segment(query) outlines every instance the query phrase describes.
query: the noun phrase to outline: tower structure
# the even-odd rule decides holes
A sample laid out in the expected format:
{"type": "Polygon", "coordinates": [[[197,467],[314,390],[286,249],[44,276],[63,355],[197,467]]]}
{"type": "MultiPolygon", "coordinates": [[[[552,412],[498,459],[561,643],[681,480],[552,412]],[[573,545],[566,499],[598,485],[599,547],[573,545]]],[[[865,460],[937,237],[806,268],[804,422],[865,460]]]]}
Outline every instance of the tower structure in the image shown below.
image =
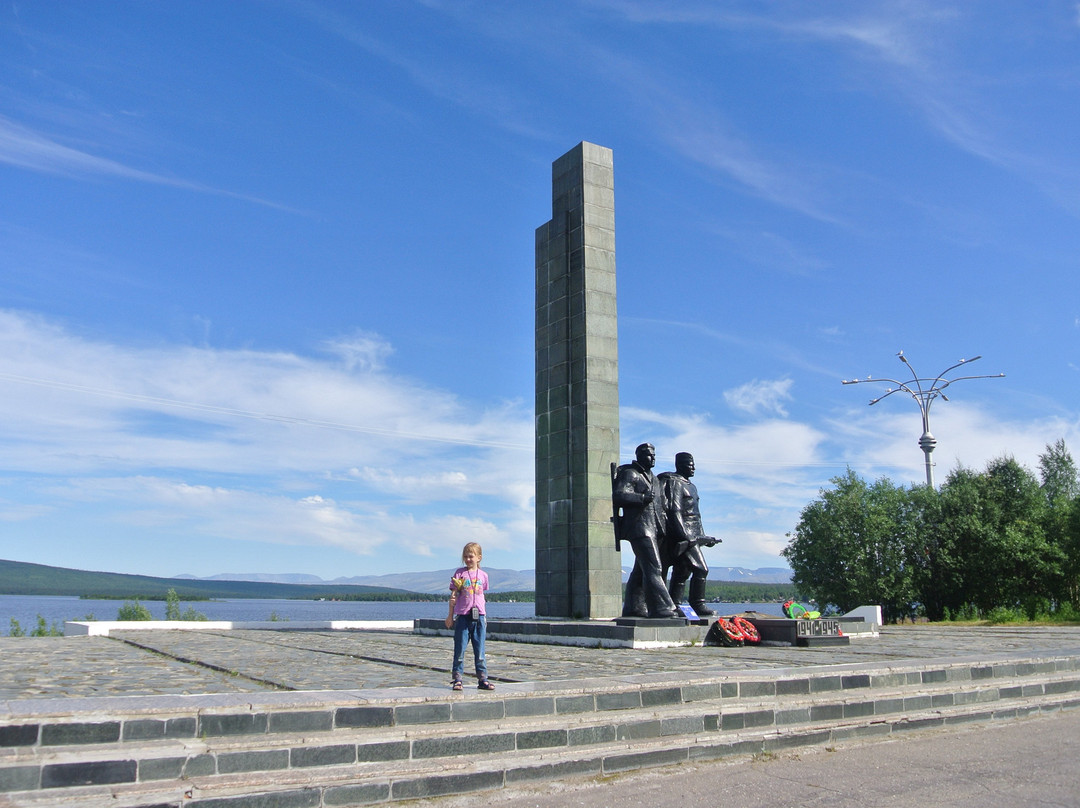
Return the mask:
{"type": "Polygon", "coordinates": [[[622,607],[621,554],[615,549],[612,524],[610,464],[619,460],[618,354],[616,309],[613,157],[612,150],[583,141],[552,164],[552,219],[536,230],[536,616],[599,619],[619,616],[622,607]]]}

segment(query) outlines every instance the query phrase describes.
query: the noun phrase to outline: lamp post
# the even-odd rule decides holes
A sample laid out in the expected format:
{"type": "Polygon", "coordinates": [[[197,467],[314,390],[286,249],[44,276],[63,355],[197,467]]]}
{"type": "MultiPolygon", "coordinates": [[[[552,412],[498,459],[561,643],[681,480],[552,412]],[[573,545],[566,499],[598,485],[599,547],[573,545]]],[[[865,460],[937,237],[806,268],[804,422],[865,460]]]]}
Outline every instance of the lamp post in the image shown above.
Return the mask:
{"type": "Polygon", "coordinates": [[[927,485],[934,488],[932,453],[938,442],[929,431],[929,411],[932,403],[939,396],[945,401],[950,400],[944,394],[944,389],[959,380],[985,378],[1003,378],[1005,374],[962,376],[950,379],[945,377],[952,370],[980,359],[982,355],[967,359],[962,359],[932,378],[923,378],[919,377],[902,351],[896,355],[914,376],[905,382],[886,378],[875,379],[869,376],[865,379],[842,380],[844,385],[872,382],[887,383],[897,385],[888,389],[885,394],[868,402],[873,405],[897,392],[906,392],[915,400],[920,409],[922,419],[923,433],[918,442],[924,454],[927,485]]]}

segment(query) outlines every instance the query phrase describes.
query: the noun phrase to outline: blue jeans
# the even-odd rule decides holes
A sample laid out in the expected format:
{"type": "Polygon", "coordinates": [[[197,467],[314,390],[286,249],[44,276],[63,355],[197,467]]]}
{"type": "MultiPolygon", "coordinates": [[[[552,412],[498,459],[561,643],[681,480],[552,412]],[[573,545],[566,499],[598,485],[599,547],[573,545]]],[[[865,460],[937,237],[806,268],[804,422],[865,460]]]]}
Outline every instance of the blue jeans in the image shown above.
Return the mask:
{"type": "Polygon", "coordinates": [[[460,680],[464,670],[465,647],[467,642],[471,642],[473,649],[475,667],[477,678],[482,681],[487,679],[485,652],[486,616],[481,614],[475,621],[466,613],[465,615],[456,615],[454,627],[454,658],[452,672],[453,679],[460,680]]]}

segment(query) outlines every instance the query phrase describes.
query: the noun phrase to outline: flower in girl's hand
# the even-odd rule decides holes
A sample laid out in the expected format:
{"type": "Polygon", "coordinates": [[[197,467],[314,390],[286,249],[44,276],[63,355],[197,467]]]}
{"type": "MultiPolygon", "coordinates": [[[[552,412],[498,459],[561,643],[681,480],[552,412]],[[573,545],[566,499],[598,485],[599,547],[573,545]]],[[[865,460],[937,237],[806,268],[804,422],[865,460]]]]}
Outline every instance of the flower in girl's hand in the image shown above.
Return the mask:
{"type": "Polygon", "coordinates": [[[462,578],[455,577],[450,580],[456,590],[461,590],[464,585],[465,580],[466,579],[462,578]]]}

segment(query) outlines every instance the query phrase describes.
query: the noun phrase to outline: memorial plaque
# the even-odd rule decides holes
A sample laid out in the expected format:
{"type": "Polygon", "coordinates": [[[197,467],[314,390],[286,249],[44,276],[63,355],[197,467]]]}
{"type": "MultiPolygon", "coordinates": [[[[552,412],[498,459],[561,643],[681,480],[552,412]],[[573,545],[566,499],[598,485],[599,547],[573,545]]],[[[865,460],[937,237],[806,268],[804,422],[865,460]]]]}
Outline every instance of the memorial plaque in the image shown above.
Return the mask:
{"type": "Polygon", "coordinates": [[[818,619],[797,620],[797,625],[796,634],[797,638],[822,637],[834,637],[842,636],[839,620],[831,619],[818,618],[818,619]]]}

